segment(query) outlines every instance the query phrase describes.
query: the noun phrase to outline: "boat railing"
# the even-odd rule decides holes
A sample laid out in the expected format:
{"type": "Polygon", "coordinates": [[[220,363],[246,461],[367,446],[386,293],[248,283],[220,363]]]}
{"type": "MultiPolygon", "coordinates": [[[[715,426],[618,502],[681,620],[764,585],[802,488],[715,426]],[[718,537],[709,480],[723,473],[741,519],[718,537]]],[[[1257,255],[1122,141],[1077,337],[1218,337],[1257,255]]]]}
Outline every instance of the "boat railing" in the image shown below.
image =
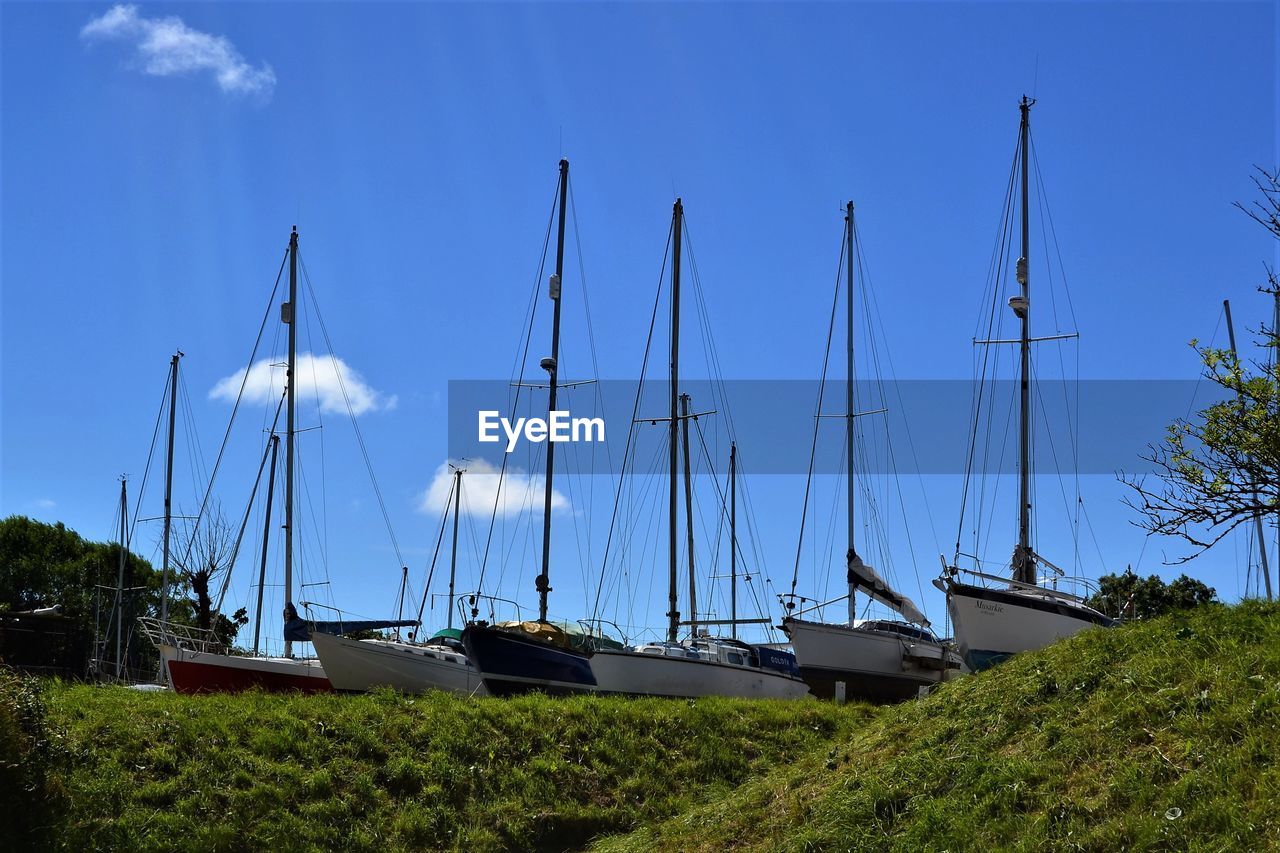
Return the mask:
{"type": "Polygon", "coordinates": [[[577,619],[576,621],[583,629],[590,641],[605,638],[604,626],[612,626],[621,638],[622,645],[627,646],[632,645],[627,633],[616,622],[601,618],[577,619]]]}
{"type": "Polygon", "coordinates": [[[190,651],[213,653],[225,653],[225,644],[220,641],[214,631],[193,626],[164,621],[154,617],[139,617],[137,621],[141,632],[157,647],[165,645],[190,651]]]}
{"type": "Polygon", "coordinates": [[[515,621],[524,621],[520,605],[516,601],[489,594],[484,594],[476,591],[458,594],[454,603],[461,615],[463,624],[475,622],[480,613],[480,602],[487,602],[488,622],[497,622],[495,604],[506,604],[514,608],[515,616],[515,621]]]}
{"type": "Polygon", "coordinates": [[[1085,605],[1088,597],[1064,591],[1056,587],[1060,583],[1067,583],[1080,586],[1089,594],[1097,591],[1096,584],[1083,577],[1060,577],[1050,579],[1054,586],[1017,581],[1005,576],[996,575],[956,566],[948,566],[948,574],[963,574],[983,580],[997,583],[1013,588],[1053,595],[1085,605]]]}
{"type": "Polygon", "coordinates": [[[797,618],[805,614],[819,611],[823,608],[848,599],[850,594],[846,593],[826,601],[818,602],[805,606],[808,599],[795,593],[780,593],[777,597],[784,610],[784,618],[797,618]],[[797,598],[800,608],[796,610],[797,598]]]}

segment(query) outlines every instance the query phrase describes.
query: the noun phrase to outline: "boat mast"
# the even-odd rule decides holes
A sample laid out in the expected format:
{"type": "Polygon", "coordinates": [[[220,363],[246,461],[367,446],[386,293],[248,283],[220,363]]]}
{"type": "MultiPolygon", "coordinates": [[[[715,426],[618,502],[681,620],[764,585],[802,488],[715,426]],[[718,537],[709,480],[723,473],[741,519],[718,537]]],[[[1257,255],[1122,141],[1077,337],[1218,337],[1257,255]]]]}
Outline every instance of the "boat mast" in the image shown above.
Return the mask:
{"type": "MultiPolygon", "coordinates": [[[[1260,562],[1260,572],[1265,581],[1265,587],[1268,600],[1272,598],[1271,580],[1264,534],[1264,527],[1261,513],[1255,513],[1254,517],[1256,537],[1259,550],[1260,562]]],[[[1229,300],[1224,300],[1223,304],[1229,338],[1230,349],[1233,359],[1239,364],[1232,318],[1229,300]]]]}
{"type": "Polygon", "coordinates": [[[1030,540],[1031,493],[1030,488],[1030,452],[1031,430],[1029,287],[1029,207],[1028,184],[1029,142],[1029,111],[1034,101],[1024,95],[1020,103],[1021,205],[1021,255],[1017,263],[1016,277],[1021,287],[1021,295],[1009,301],[1021,322],[1020,351],[1021,374],[1020,379],[1019,486],[1019,514],[1018,541],[1013,560],[1013,579],[1023,584],[1034,584],[1036,575],[1030,540]]]}
{"type": "MultiPolygon", "coordinates": [[[[447,603],[448,614],[447,619],[447,628],[452,629],[453,610],[455,591],[456,564],[457,554],[461,480],[464,469],[455,468],[455,472],[452,543],[452,547],[449,586],[449,593],[447,603]]],[[[545,621],[545,605],[542,614],[542,621],[545,621]]],[[[545,604],[545,595],[543,600],[545,604]]]]}
{"type": "MultiPolygon", "coordinates": [[[[566,212],[569,166],[568,159],[560,159],[559,216],[555,272],[550,284],[550,297],[554,301],[551,356],[540,363],[549,376],[548,414],[550,419],[556,409],[559,340],[561,316],[561,286],[563,267],[566,212]]],[[[546,622],[548,605],[550,548],[551,516],[553,493],[554,442],[546,442],[546,471],[544,495],[543,539],[542,569],[535,582],[539,597],[539,622],[546,622]]],[[[450,625],[452,617],[452,599],[450,605],[450,625]]]]}
{"type": "MultiPolygon", "coordinates": [[[[1273,314],[1272,337],[1280,333],[1280,289],[1273,296],[1273,314]]],[[[1280,361],[1277,356],[1274,346],[1271,350],[1269,362],[1272,370],[1272,377],[1276,377],[1276,369],[1280,361]]],[[[1280,558],[1280,518],[1277,522],[1277,554],[1280,558]]],[[[1269,573],[1267,577],[1268,599],[1272,597],[1269,573]]],[[[1278,572],[1277,578],[1280,579],[1280,572],[1278,572]]]]}
{"type": "Polygon", "coordinates": [[[847,467],[847,540],[848,544],[846,558],[848,593],[848,621],[851,628],[856,620],[856,600],[857,578],[852,568],[859,560],[855,548],[855,479],[854,462],[855,444],[854,421],[854,269],[855,257],[853,212],[854,206],[851,200],[846,205],[846,294],[847,298],[846,313],[847,328],[846,339],[846,445],[847,467]]]}
{"type": "Polygon", "coordinates": [[[689,576],[690,616],[691,637],[696,641],[698,634],[696,596],[696,586],[694,558],[694,537],[691,488],[691,475],[689,435],[689,427],[690,415],[689,410],[690,394],[680,394],[682,414],[681,421],[683,436],[684,487],[685,495],[687,544],[689,576]]]}
{"type": "Polygon", "coordinates": [[[127,536],[126,532],[127,522],[127,480],[122,476],[121,482],[118,574],[115,601],[116,623],[116,677],[121,679],[123,666],[122,647],[123,625],[123,602],[124,578],[127,555],[126,544],[127,536]]]}
{"type": "Polygon", "coordinates": [[[160,605],[161,607],[160,618],[162,622],[167,621],[170,571],[170,549],[172,514],[171,504],[173,473],[173,464],[179,360],[184,354],[180,350],[172,356],[171,362],[169,395],[170,399],[165,480],[162,558],[163,562],[160,605]]]}
{"type": "Polygon", "coordinates": [[[683,211],[681,198],[677,198],[673,207],[673,260],[671,301],[669,460],[669,612],[668,641],[675,643],[678,638],[679,616],[677,594],[677,503],[677,456],[679,443],[678,420],[678,386],[680,266],[683,211]]]}
{"type": "Polygon", "coordinates": [[[737,639],[736,583],[737,579],[736,564],[737,541],[736,534],[736,442],[731,442],[729,466],[730,486],[730,535],[731,565],[731,594],[730,598],[731,620],[731,638],[737,639]]]}
{"type": "MultiPolygon", "coordinates": [[[[290,279],[288,309],[282,311],[283,318],[289,326],[286,383],[287,410],[286,449],[285,518],[285,557],[284,590],[285,612],[292,606],[293,575],[293,513],[295,446],[295,400],[297,294],[297,267],[298,235],[295,225],[290,236],[289,253],[290,279]]],[[[292,657],[292,640],[285,639],[284,657],[292,657]]]]}
{"type": "Polygon", "coordinates": [[[270,436],[271,452],[270,469],[264,519],[264,528],[256,611],[254,622],[254,636],[253,655],[257,656],[259,652],[260,631],[262,620],[262,611],[269,538],[277,457],[279,442],[279,436],[273,432],[270,436]]]}

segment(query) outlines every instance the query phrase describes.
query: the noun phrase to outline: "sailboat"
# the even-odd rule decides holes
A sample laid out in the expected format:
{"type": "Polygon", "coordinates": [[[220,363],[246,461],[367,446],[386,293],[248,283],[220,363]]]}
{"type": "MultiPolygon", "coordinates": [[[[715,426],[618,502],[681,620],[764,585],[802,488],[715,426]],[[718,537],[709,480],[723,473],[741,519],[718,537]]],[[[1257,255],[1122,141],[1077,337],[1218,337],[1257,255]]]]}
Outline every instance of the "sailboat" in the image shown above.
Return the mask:
{"type": "MultiPolygon", "coordinates": [[[[681,243],[683,231],[683,204],[678,198],[673,205],[670,370],[670,417],[666,419],[669,432],[669,519],[668,626],[666,640],[618,649],[597,649],[589,660],[598,692],[673,697],[731,696],[753,698],[801,698],[810,692],[799,676],[794,656],[783,650],[743,642],[733,638],[699,637],[694,576],[692,497],[689,455],[689,421],[696,416],[689,411],[690,396],[679,391],[679,343],[681,243]],[[678,608],[678,454],[683,445],[690,597],[690,639],[679,640],[680,616],[678,608]]],[[[731,621],[736,625],[736,611],[731,621]]]]}
{"type": "MultiPolygon", "coordinates": [[[[580,639],[548,619],[548,595],[550,591],[550,556],[555,442],[546,442],[546,457],[541,570],[534,582],[539,598],[539,612],[537,621],[520,620],[491,624],[481,621],[472,621],[463,629],[462,642],[470,661],[481,673],[486,689],[494,695],[508,695],[537,690],[551,694],[579,693],[592,690],[597,683],[589,662],[589,651],[580,639]]],[[[555,412],[559,377],[558,367],[569,168],[568,159],[561,159],[559,165],[558,202],[558,229],[555,270],[549,281],[549,296],[553,302],[551,354],[540,362],[548,374],[548,412],[555,412]]]]}
{"type": "MultiPolygon", "coordinates": [[[[284,656],[257,655],[256,637],[254,655],[231,654],[212,631],[154,618],[139,619],[141,629],[158,648],[170,682],[175,690],[182,693],[231,692],[254,688],[270,691],[326,692],[333,689],[319,659],[294,657],[293,642],[311,640],[310,631],[357,630],[361,628],[394,627],[403,623],[389,621],[332,623],[307,621],[300,617],[293,601],[295,445],[298,277],[298,234],[295,226],[290,233],[287,257],[289,269],[289,298],[281,307],[281,320],[289,326],[285,400],[287,424],[285,433],[284,582],[283,636],[285,641],[284,656]]],[[[259,478],[270,453],[273,483],[277,442],[273,432],[259,469],[259,478]]],[[[264,538],[263,569],[265,573],[266,546],[264,538]]],[[[172,444],[172,412],[170,419],[170,448],[172,444]]],[[[261,586],[260,582],[259,618],[261,614],[261,586]]],[[[176,358],[173,381],[176,388],[176,358]]],[[[168,495],[166,491],[166,514],[168,510],[168,495]]]]}
{"type": "MultiPolygon", "coordinates": [[[[1012,557],[1010,578],[958,567],[958,557],[949,565],[943,560],[943,575],[933,583],[946,593],[948,610],[955,628],[956,641],[967,665],[974,671],[991,666],[1016,653],[1037,649],[1091,627],[1109,627],[1116,623],[1111,618],[1088,605],[1083,598],[1055,588],[1066,573],[1034,550],[1031,538],[1032,491],[1031,486],[1031,384],[1030,343],[1064,337],[1032,338],[1031,329],[1029,246],[1029,161],[1030,109],[1035,100],[1022,97],[1018,152],[1021,181],[1021,255],[1016,264],[1016,278],[1021,290],[1007,302],[1020,322],[1020,336],[1015,342],[1020,346],[1018,539],[1012,557]],[[1038,577],[1041,566],[1049,572],[1048,578],[1038,577]],[[962,575],[978,582],[961,581],[962,575]]],[[[1008,343],[1004,341],[979,341],[983,344],[1008,343]]]]}
{"type": "MultiPolygon", "coordinates": [[[[463,469],[457,466],[454,471],[452,499],[453,530],[447,611],[448,626],[423,642],[407,642],[397,639],[369,639],[357,640],[318,630],[311,630],[311,640],[335,690],[346,692],[362,692],[381,687],[389,687],[407,693],[424,693],[431,689],[470,695],[483,695],[487,693],[478,671],[470,663],[453,622],[459,519],[463,469]]],[[[430,588],[429,576],[417,618],[413,624],[420,626],[430,588]]],[[[447,513],[442,520],[441,537],[448,519],[447,513]]]]}
{"type": "Polygon", "coordinates": [[[947,673],[961,667],[959,657],[932,633],[929,621],[910,598],[889,586],[875,569],[865,563],[855,549],[855,430],[854,383],[854,275],[856,251],[853,201],[848,202],[845,209],[846,323],[846,424],[847,550],[845,555],[847,587],[848,624],[834,624],[800,618],[805,614],[838,602],[840,598],[794,612],[794,597],[787,604],[789,613],[782,619],[782,628],[792,642],[803,678],[817,697],[829,698],[836,696],[842,683],[845,696],[880,703],[901,701],[919,695],[920,690],[942,680],[947,673]],[[904,619],[857,620],[856,596],[859,591],[900,614],[904,619]]]}

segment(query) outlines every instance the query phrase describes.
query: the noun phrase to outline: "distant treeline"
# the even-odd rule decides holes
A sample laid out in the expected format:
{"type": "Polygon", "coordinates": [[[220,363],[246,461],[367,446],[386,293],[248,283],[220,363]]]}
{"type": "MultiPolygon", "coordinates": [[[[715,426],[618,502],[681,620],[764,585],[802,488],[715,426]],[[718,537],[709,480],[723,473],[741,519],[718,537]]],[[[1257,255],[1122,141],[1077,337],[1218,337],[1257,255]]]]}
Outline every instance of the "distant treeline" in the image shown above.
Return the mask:
{"type": "MultiPolygon", "coordinates": [[[[87,677],[94,655],[94,638],[107,647],[112,663],[115,659],[115,629],[110,621],[119,573],[120,544],[89,541],[61,523],[49,524],[16,515],[0,520],[0,662],[22,669],[74,678],[87,677]],[[14,614],[57,607],[61,613],[21,618],[14,614]]],[[[140,671],[153,666],[155,652],[135,634],[136,617],[153,613],[158,609],[161,575],[146,560],[127,552],[123,571],[123,623],[125,631],[121,644],[127,669],[140,671]]],[[[177,616],[189,618],[188,607],[179,606],[177,616]]]]}

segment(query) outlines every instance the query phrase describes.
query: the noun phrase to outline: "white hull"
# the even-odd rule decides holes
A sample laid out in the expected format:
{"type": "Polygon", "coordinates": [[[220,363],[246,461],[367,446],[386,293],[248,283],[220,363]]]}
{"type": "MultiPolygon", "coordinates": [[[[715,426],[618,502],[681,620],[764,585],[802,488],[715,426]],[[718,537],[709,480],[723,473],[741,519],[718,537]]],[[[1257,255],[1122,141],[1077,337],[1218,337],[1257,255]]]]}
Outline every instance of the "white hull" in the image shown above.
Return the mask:
{"type": "Polygon", "coordinates": [[[751,698],[799,698],[809,695],[808,686],[799,679],[765,669],[688,658],[670,657],[627,650],[602,650],[593,654],[590,661],[599,692],[638,695],[689,698],[716,696],[751,698]]]}
{"type": "Polygon", "coordinates": [[[1110,626],[1114,622],[1102,614],[1075,601],[1055,594],[1049,590],[995,590],[951,581],[947,585],[947,605],[955,629],[956,641],[968,665],[975,670],[983,669],[1013,654],[1035,650],[1094,626],[1110,626]]]}
{"type": "Polygon", "coordinates": [[[848,698],[861,698],[877,702],[901,701],[919,694],[920,690],[942,681],[948,670],[955,671],[961,661],[941,643],[897,636],[880,631],[784,618],[783,627],[790,639],[802,674],[816,695],[828,697],[834,695],[836,682],[844,682],[848,698]]]}
{"type": "Polygon", "coordinates": [[[470,695],[487,695],[480,674],[457,652],[386,640],[355,640],[317,632],[312,634],[312,641],[335,690],[361,692],[380,687],[388,687],[407,693],[422,693],[435,689],[470,695]]]}

